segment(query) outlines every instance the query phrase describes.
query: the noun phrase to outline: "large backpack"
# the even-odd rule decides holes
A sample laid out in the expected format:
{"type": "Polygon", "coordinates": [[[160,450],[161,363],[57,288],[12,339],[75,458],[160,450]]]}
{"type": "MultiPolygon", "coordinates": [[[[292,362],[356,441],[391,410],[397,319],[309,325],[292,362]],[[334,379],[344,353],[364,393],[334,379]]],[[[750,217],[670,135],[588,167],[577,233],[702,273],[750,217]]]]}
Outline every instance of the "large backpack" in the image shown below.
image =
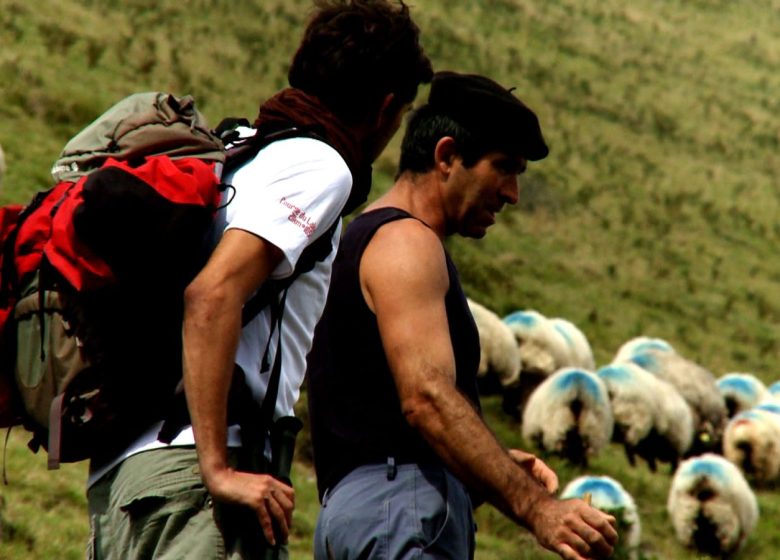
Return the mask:
{"type": "Polygon", "coordinates": [[[45,447],[49,454],[49,466],[115,453],[163,414],[181,376],[180,339],[183,289],[208,258],[210,229],[223,189],[218,177],[225,155],[222,141],[208,129],[192,98],[154,92],[131,95],[113,106],[69,142],[51,171],[56,183],[50,190],[38,193],[26,207],[2,208],[0,294],[0,427],[21,424],[32,433],[31,448],[45,447]]]}
{"type": "MultiPolygon", "coordinates": [[[[182,291],[207,260],[212,246],[211,225],[225,186],[217,180],[220,173],[236,168],[273,141],[298,136],[320,137],[312,131],[291,128],[239,140],[232,130],[245,120],[227,119],[212,133],[190,98],[155,92],[130,96],[115,105],[67,143],[51,172],[57,182],[52,189],[37,194],[28,206],[0,208],[0,427],[21,424],[32,433],[31,450],[47,449],[49,468],[57,468],[60,462],[112,458],[154,423],[165,420],[158,439],[169,442],[189,421],[182,392],[181,347],[182,291]]],[[[244,307],[244,325],[268,305],[274,325],[280,329],[286,289],[292,281],[329,254],[335,223],[302,253],[293,275],[281,281],[268,281],[244,307]]],[[[269,389],[260,409],[252,402],[242,402],[239,413],[255,431],[258,418],[270,426],[282,364],[278,358],[264,366],[271,370],[269,389]]]]}

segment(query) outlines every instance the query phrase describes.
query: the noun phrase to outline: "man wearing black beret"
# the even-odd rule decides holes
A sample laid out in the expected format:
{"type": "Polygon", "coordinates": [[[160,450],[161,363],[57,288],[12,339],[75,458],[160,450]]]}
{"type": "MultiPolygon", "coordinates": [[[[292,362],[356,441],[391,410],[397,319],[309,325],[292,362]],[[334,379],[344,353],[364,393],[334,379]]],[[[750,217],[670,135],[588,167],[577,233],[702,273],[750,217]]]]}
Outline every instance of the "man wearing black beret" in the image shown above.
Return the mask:
{"type": "Polygon", "coordinates": [[[403,140],[398,176],[391,189],[348,226],[334,264],[329,295],[308,359],[309,403],[316,472],[322,506],[315,536],[315,558],[472,558],[474,553],[473,503],[488,501],[521,526],[531,530],[541,545],[565,558],[581,560],[608,557],[616,543],[615,519],[578,500],[558,500],[551,495],[558,487],[557,475],[532,454],[502,448],[481,418],[475,379],[480,355],[478,335],[455,269],[442,241],[451,234],[481,239],[503,206],[518,201],[518,177],[529,162],[544,158],[548,152],[536,115],[509,90],[482,76],[440,72],[433,77],[428,103],[411,114],[403,140]]]}

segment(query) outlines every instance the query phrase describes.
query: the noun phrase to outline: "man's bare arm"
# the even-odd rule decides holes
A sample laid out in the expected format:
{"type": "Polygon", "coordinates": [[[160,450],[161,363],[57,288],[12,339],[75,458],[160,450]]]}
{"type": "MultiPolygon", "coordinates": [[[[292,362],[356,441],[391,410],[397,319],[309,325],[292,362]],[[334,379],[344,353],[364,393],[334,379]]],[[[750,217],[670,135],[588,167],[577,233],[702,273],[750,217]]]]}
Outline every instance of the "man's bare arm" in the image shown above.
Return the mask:
{"type": "Polygon", "coordinates": [[[440,242],[433,232],[416,220],[401,220],[383,226],[375,235],[362,257],[360,268],[361,283],[366,301],[376,315],[382,340],[407,421],[418,430],[450,469],[472,492],[482,496],[516,522],[530,529],[542,545],[568,558],[597,558],[610,552],[616,536],[612,523],[614,519],[586,506],[582,501],[565,502],[554,499],[543,485],[526,469],[520,467],[499,443],[467,400],[455,387],[455,365],[444,300],[449,284],[444,253],[440,242]]]}
{"type": "Polygon", "coordinates": [[[234,368],[234,361],[241,330],[241,315],[243,304],[269,276],[282,257],[281,251],[263,239],[242,230],[232,229],[226,232],[206,265],[185,291],[185,308],[183,330],[183,357],[185,390],[197,447],[202,476],[209,491],[218,500],[243,504],[255,510],[268,540],[274,545],[272,516],[280,526],[282,537],[286,539],[294,505],[294,493],[292,489],[269,476],[239,472],[229,467],[227,457],[227,401],[234,368]]]}

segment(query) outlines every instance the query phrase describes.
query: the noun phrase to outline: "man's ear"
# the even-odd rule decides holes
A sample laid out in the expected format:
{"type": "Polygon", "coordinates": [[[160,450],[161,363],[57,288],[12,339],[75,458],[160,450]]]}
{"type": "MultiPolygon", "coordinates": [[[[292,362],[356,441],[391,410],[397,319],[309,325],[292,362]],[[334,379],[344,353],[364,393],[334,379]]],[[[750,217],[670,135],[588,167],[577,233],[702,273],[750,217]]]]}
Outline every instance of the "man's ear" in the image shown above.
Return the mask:
{"type": "Polygon", "coordinates": [[[435,146],[434,156],[435,168],[440,172],[448,175],[456,157],[458,154],[455,139],[449,136],[441,137],[435,146]]]}

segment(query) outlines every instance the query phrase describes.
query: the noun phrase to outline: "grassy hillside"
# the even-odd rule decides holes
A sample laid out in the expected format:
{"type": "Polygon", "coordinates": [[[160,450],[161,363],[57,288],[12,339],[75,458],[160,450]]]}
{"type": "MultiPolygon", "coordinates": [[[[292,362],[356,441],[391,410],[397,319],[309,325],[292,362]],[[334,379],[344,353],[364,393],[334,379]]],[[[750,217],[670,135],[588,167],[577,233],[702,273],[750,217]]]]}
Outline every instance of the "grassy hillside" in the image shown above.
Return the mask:
{"type": "MultiPolygon", "coordinates": [[[[469,295],[501,314],[525,307],[572,320],[587,334],[599,363],[606,363],[623,341],[640,334],[661,337],[717,374],[750,370],[767,382],[779,379],[780,263],[773,250],[780,240],[778,209],[780,82],[780,4],[769,0],[658,0],[654,2],[549,0],[449,0],[417,2],[413,9],[436,68],[486,73],[511,86],[539,115],[552,152],[546,160],[532,165],[522,182],[521,203],[505,212],[484,241],[453,239],[449,245],[469,295]]],[[[33,192],[50,186],[48,170],[65,140],[118,99],[135,91],[160,89],[193,94],[212,124],[228,114],[253,116],[260,101],[285,84],[285,73],[309,7],[308,0],[194,1],[105,0],[0,0],[0,141],[10,165],[0,203],[27,201],[33,192]]],[[[11,484],[0,489],[0,558],[81,558],[87,533],[82,465],[46,474],[43,459],[26,452],[21,432],[12,433],[6,461],[11,484]]],[[[591,469],[620,479],[639,504],[647,557],[696,559],[674,543],[664,508],[669,474],[629,467],[616,447],[595,461],[591,469]]],[[[524,534],[485,506],[479,510],[478,558],[548,558],[524,534]]],[[[771,559],[779,545],[774,524],[780,505],[774,490],[759,491],[762,522],[738,558],[771,559]]],[[[306,558],[317,507],[309,472],[299,464],[294,557],[306,558]]],[[[516,425],[501,415],[494,399],[486,399],[487,415],[506,445],[522,445],[516,425]]],[[[397,139],[376,166],[374,196],[389,184],[397,157],[397,139]]],[[[579,473],[554,461],[564,483],[579,473]]]]}

